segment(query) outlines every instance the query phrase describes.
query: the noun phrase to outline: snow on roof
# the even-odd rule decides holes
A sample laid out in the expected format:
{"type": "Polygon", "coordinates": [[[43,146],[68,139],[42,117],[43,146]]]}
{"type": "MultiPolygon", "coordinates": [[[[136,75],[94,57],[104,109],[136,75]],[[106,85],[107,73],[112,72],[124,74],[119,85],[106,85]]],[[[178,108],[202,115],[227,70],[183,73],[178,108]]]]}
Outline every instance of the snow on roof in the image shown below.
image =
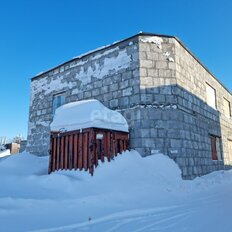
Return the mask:
{"type": "Polygon", "coordinates": [[[55,115],[53,121],[50,126],[51,131],[67,131],[78,130],[88,128],[100,128],[128,132],[128,125],[126,120],[119,112],[111,110],[106,107],[100,102],[97,100],[93,99],[91,100],[84,100],[66,104],[60,107],[56,110],[55,115]]]}
{"type": "Polygon", "coordinates": [[[156,44],[159,49],[162,49],[162,45],[163,39],[161,37],[155,36],[148,36],[146,37],[141,39],[142,42],[147,43],[152,43],[156,44]]]}

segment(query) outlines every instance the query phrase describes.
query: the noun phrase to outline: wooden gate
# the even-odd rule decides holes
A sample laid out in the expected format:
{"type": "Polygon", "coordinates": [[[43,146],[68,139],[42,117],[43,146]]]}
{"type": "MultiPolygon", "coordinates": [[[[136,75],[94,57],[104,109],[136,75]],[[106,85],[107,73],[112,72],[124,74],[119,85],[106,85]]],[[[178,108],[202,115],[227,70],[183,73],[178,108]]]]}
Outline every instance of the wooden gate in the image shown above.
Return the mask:
{"type": "Polygon", "coordinates": [[[103,129],[91,128],[90,129],[86,129],[75,131],[59,133],[55,132],[51,132],[50,150],[49,173],[54,172],[56,170],[69,170],[76,169],[82,170],[89,171],[92,176],[95,169],[98,165],[98,161],[104,162],[106,158],[110,162],[117,154],[129,149],[129,134],[126,132],[115,131],[103,129]]]}

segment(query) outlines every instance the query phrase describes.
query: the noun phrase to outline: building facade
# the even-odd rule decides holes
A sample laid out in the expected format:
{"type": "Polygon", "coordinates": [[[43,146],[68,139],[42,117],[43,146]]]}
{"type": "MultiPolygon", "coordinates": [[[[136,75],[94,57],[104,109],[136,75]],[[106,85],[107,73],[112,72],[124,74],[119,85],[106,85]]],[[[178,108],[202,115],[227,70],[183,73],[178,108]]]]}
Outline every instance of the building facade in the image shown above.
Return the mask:
{"type": "Polygon", "coordinates": [[[190,179],[217,170],[228,168],[232,165],[232,126],[231,109],[232,95],[200,62],[183,44],[178,38],[172,36],[158,35],[146,33],[141,33],[127,39],[75,58],[31,79],[31,93],[29,118],[27,151],[37,155],[47,155],[49,150],[50,130],[49,126],[52,120],[55,109],[62,104],[85,99],[99,99],[105,106],[122,113],[128,122],[130,130],[130,140],[131,148],[136,149],[144,157],[150,155],[162,153],[172,158],[181,168],[183,178],[190,179]]]}

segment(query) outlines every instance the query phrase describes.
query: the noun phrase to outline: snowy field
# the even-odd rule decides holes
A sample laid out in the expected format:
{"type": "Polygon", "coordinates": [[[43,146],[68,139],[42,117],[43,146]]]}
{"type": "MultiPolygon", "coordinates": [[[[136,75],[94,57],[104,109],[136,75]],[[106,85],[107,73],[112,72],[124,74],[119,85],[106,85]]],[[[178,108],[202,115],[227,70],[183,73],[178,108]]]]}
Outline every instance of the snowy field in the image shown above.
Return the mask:
{"type": "Polygon", "coordinates": [[[17,231],[30,231],[83,232],[87,231],[104,232],[147,232],[151,231],[174,232],[201,232],[205,231],[216,232],[231,231],[232,225],[232,171],[221,171],[190,181],[182,181],[180,171],[173,161],[162,155],[156,155],[145,158],[141,158],[137,152],[131,151],[122,154],[110,163],[106,163],[97,168],[94,177],[84,172],[64,171],[47,175],[48,157],[41,158],[25,153],[0,159],[0,232],[17,231]]]}

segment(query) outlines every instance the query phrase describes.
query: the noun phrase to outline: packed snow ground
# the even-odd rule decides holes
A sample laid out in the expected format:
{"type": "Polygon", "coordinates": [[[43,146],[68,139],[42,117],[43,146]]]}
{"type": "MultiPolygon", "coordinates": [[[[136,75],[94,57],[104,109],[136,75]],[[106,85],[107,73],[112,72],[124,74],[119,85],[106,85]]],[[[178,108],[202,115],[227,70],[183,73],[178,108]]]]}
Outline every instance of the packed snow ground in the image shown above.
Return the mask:
{"type": "Polygon", "coordinates": [[[232,225],[232,171],[221,171],[190,181],[181,180],[180,170],[172,160],[162,155],[156,155],[145,158],[141,158],[137,152],[132,151],[123,153],[110,163],[100,164],[92,178],[87,172],[62,171],[47,175],[48,157],[39,158],[26,153],[0,159],[0,231],[4,232],[13,231],[21,232],[32,231],[49,232],[47,231],[74,232],[90,231],[99,232],[146,232],[150,231],[179,232],[185,231],[192,232],[208,231],[213,232],[231,231],[232,225]]]}

